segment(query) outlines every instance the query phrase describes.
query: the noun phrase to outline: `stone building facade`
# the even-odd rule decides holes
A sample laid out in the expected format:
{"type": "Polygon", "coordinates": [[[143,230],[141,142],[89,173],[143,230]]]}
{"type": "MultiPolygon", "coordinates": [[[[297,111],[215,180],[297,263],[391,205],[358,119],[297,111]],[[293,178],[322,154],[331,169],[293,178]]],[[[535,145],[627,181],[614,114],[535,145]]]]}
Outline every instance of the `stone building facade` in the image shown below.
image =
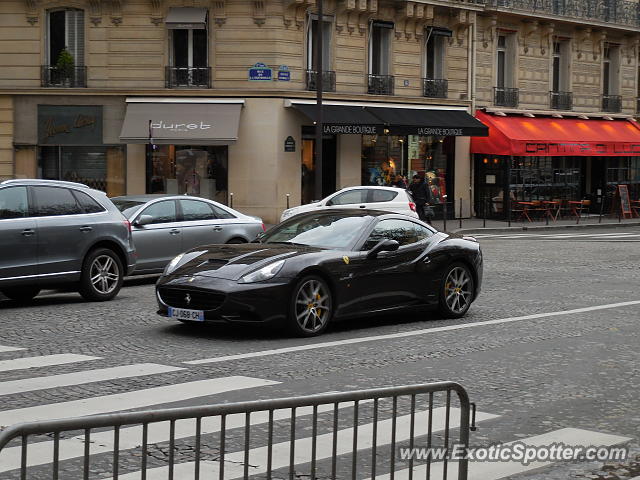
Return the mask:
{"type": "Polygon", "coordinates": [[[473,214],[478,156],[471,151],[472,137],[487,134],[471,116],[480,108],[492,113],[498,106],[506,115],[564,111],[564,117],[580,113],[626,118],[635,114],[638,77],[638,4],[629,0],[552,0],[532,3],[524,0],[413,1],[361,0],[324,0],[324,21],[318,21],[316,0],[7,0],[0,2],[0,178],[41,177],[84,181],[111,194],[186,193],[210,197],[273,223],[285,207],[314,199],[314,88],[317,68],[313,53],[319,27],[324,31],[323,61],[327,126],[323,143],[323,189],[325,193],[350,185],[392,183],[396,175],[426,175],[440,199],[463,199],[464,216],[473,214]],[[604,53],[613,79],[603,100],[604,53]],[[554,96],[554,61],[566,75],[554,96]],[[574,6],[593,3],[593,12],[574,6]],[[616,6],[602,11],[602,2],[616,6]]]}

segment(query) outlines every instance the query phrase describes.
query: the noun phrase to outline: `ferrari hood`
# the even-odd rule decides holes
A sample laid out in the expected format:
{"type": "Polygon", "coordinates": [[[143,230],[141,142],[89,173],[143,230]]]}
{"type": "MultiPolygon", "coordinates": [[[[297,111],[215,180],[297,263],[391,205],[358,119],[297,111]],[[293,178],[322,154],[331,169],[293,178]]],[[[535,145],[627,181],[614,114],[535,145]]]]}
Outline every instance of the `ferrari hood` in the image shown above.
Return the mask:
{"type": "Polygon", "coordinates": [[[237,280],[245,274],[267,265],[271,262],[315,252],[322,251],[318,248],[300,245],[276,244],[253,244],[214,245],[198,248],[186,254],[190,258],[169,274],[176,276],[206,276],[233,280],[237,280]]]}

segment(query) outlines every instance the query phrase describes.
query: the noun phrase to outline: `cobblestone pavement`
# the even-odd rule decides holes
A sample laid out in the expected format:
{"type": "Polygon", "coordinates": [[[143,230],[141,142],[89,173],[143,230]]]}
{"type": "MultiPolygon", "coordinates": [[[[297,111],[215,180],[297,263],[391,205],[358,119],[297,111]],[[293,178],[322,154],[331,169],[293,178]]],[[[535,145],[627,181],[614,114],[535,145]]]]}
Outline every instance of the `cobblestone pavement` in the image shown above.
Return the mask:
{"type": "MultiPolygon", "coordinates": [[[[611,231],[594,229],[542,238],[538,236],[484,235],[480,239],[485,256],[485,280],[481,296],[463,320],[444,320],[431,313],[366,318],[336,325],[321,338],[306,340],[287,338],[281,332],[259,327],[192,328],[155,316],[154,278],[130,279],[115,301],[99,304],[85,302],[75,293],[46,292],[27,308],[0,300],[0,425],[69,410],[70,401],[78,413],[115,410],[203,404],[445,380],[458,381],[467,388],[479,411],[500,416],[480,423],[471,440],[472,446],[486,446],[499,442],[521,441],[565,429],[583,429],[585,443],[593,431],[624,437],[633,455],[640,454],[640,304],[610,305],[640,300],[640,230],[629,227],[621,238],[611,238],[611,231]],[[126,393],[165,387],[145,402],[126,393]],[[265,357],[264,351],[314,344],[316,349],[275,351],[265,357]],[[234,355],[241,358],[204,363],[184,363],[234,355]],[[348,344],[340,341],[373,336],[384,337],[348,344]],[[174,384],[194,385],[177,392],[167,390],[174,384]],[[565,312],[557,315],[534,316],[549,312],[565,312]],[[115,402],[114,394],[130,399],[115,402]],[[489,320],[515,320],[482,324],[489,320]],[[37,377],[40,384],[28,383],[37,377]]],[[[590,462],[555,464],[533,471],[517,470],[509,474],[525,479],[626,478],[636,474],[631,459],[626,462],[590,462]]],[[[186,438],[176,442],[176,462],[193,462],[193,443],[186,438]]],[[[132,450],[121,455],[121,474],[139,467],[140,451],[132,450]]],[[[168,443],[159,443],[150,451],[149,466],[160,465],[168,454],[168,443]]],[[[203,458],[218,458],[216,437],[203,438],[203,458]]],[[[100,457],[92,467],[92,479],[110,476],[100,457]]],[[[364,405],[359,414],[361,424],[372,421],[372,409],[364,405]]],[[[63,462],[69,472],[82,472],[80,459],[63,462]]],[[[368,478],[364,453],[358,458],[359,478],[368,478]]],[[[16,472],[3,470],[0,454],[0,479],[19,478],[16,472]]],[[[340,479],[350,474],[350,460],[338,470],[340,479]]],[[[379,474],[389,471],[381,451],[378,467],[379,474]]],[[[242,434],[228,441],[242,449],[242,434]]],[[[51,478],[48,469],[40,478],[51,478]]],[[[502,478],[492,474],[482,478],[502,478]]]]}

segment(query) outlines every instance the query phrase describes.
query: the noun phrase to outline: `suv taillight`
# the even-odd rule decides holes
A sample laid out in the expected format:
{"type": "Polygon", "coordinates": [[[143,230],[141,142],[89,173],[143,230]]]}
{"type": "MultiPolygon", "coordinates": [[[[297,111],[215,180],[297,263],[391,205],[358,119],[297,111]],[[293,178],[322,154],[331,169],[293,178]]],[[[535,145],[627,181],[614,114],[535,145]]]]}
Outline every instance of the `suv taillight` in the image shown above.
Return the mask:
{"type": "Polygon", "coordinates": [[[262,223],[262,226],[261,224],[263,232],[266,232],[266,228],[264,223],[262,223]]]}
{"type": "Polygon", "coordinates": [[[416,212],[416,204],[413,202],[409,202],[409,207],[411,211],[416,212]]]}
{"type": "Polygon", "coordinates": [[[132,226],[130,221],[128,220],[124,220],[123,223],[127,228],[130,235],[132,232],[132,226]]]}

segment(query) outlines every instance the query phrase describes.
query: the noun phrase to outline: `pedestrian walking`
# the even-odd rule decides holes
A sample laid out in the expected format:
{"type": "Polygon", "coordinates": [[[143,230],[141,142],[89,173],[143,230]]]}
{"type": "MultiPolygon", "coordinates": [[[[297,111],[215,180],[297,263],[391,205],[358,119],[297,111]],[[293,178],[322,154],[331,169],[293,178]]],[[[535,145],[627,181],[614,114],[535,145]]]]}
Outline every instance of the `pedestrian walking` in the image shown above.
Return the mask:
{"type": "Polygon", "coordinates": [[[417,212],[420,219],[431,225],[431,221],[435,214],[433,207],[434,200],[432,191],[429,186],[423,178],[417,174],[413,176],[413,180],[409,188],[415,203],[417,212]]]}

